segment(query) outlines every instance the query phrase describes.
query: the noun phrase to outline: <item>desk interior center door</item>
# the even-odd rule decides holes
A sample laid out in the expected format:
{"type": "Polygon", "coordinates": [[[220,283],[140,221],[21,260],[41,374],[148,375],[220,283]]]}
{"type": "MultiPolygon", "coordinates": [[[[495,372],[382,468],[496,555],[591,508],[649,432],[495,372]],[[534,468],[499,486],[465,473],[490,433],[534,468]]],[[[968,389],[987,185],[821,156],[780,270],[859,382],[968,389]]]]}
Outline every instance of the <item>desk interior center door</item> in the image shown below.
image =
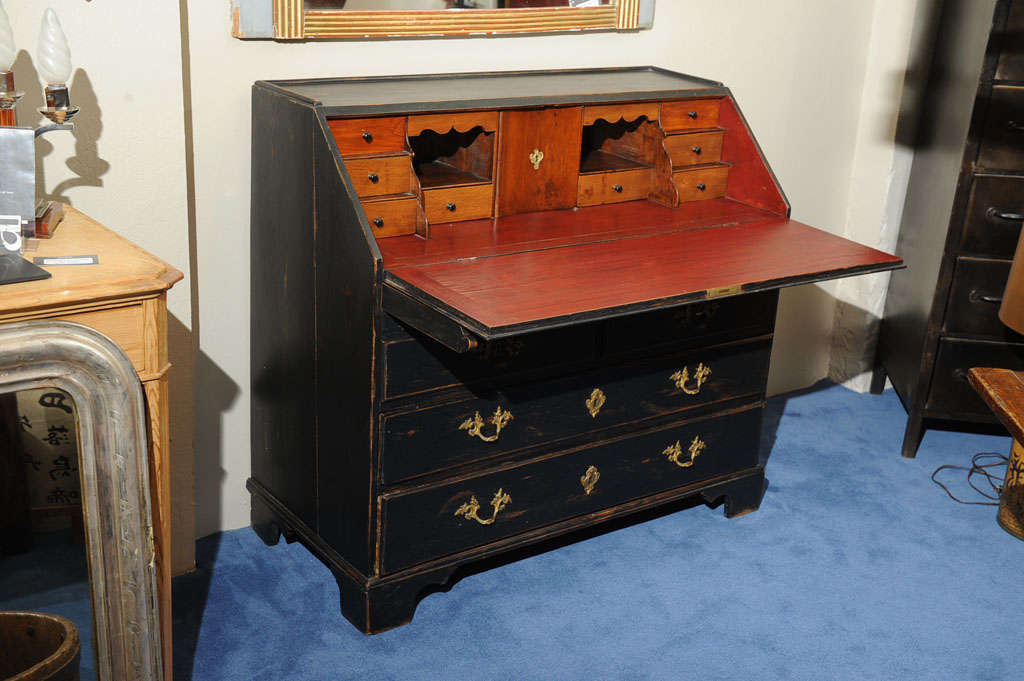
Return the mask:
{"type": "Polygon", "coordinates": [[[572,208],[576,206],[578,178],[582,139],[582,107],[556,107],[530,110],[506,111],[501,112],[501,137],[499,145],[499,175],[496,214],[501,216],[525,212],[572,208]]]}

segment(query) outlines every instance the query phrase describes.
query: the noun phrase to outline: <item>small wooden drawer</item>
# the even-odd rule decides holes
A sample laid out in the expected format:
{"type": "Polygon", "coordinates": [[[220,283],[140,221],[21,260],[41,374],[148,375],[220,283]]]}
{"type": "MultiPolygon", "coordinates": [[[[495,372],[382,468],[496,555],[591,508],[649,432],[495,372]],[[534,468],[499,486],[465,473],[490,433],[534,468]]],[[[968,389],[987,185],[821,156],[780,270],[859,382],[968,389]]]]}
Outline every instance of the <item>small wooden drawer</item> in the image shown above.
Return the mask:
{"type": "MultiPolygon", "coordinates": [[[[1024,81],[1024,44],[1019,38],[1024,32],[1024,3],[1018,0],[1011,3],[1006,22],[999,33],[993,36],[992,43],[1001,47],[995,79],[1006,81],[1024,81]]],[[[994,30],[999,28],[998,21],[994,30]]]]}
{"type": "Polygon", "coordinates": [[[346,158],[344,163],[357,193],[360,197],[369,197],[382,195],[407,193],[413,190],[413,173],[410,155],[395,155],[393,156],[376,156],[356,158],[346,158]]]}
{"type": "Polygon", "coordinates": [[[487,218],[491,217],[493,213],[494,186],[490,183],[463,187],[448,187],[424,191],[424,202],[427,221],[432,224],[487,218]]]}
{"type": "Polygon", "coordinates": [[[648,121],[659,120],[659,106],[657,102],[648,103],[619,104],[583,107],[583,126],[591,125],[600,119],[613,124],[621,120],[628,122],[636,120],[642,117],[646,117],[648,121]]]}
{"type": "Polygon", "coordinates": [[[1024,216],[1024,177],[1001,175],[975,176],[972,187],[967,210],[966,221],[959,251],[966,254],[1012,259],[1019,239],[1024,216]]]}
{"type": "Polygon", "coordinates": [[[679,195],[680,202],[703,200],[723,197],[726,193],[729,166],[725,164],[710,164],[673,171],[673,180],[679,195]]]}
{"type": "Polygon", "coordinates": [[[724,131],[717,131],[670,135],[665,138],[664,145],[670,157],[673,166],[685,166],[717,162],[721,159],[721,155],[724,131]]]}
{"type": "Polygon", "coordinates": [[[512,465],[431,488],[385,496],[383,570],[388,573],[571,518],[614,507],[631,500],[758,466],[757,444],[763,410],[756,406],[723,415],[685,422],[592,445],[518,465],[512,465]]]}
{"type": "Polygon", "coordinates": [[[957,261],[949,297],[944,326],[947,333],[1019,342],[1024,342],[1024,336],[1014,333],[999,320],[998,312],[1012,261],[969,258],[960,257],[957,261]]]}
{"type": "Polygon", "coordinates": [[[708,337],[727,340],[771,334],[774,329],[778,291],[769,291],[713,300],[701,301],[673,308],[627,316],[606,322],[605,347],[608,354],[629,354],[644,348],[701,343],[707,344],[708,337]]]}
{"type": "Polygon", "coordinates": [[[1024,170],[1024,87],[996,86],[993,88],[979,147],[977,164],[982,168],[993,170],[1024,170]]]}
{"type": "Polygon", "coordinates": [[[696,99],[661,103],[661,126],[667,131],[692,130],[711,128],[718,126],[720,103],[720,99],[696,99]]]}
{"type": "Polygon", "coordinates": [[[410,138],[416,136],[427,130],[442,134],[448,133],[452,130],[459,132],[468,132],[478,126],[489,132],[496,131],[498,127],[499,111],[484,111],[483,112],[449,113],[417,115],[409,116],[408,121],[408,134],[410,138]]]}
{"type": "Polygon", "coordinates": [[[970,341],[944,338],[940,342],[926,408],[934,417],[961,418],[995,422],[991,411],[968,382],[967,371],[973,367],[993,367],[1024,371],[1024,345],[992,341],[970,341]]]}
{"type": "Polygon", "coordinates": [[[419,208],[417,198],[413,195],[396,198],[391,197],[368,199],[362,201],[362,206],[375,236],[380,237],[387,237],[411,234],[415,233],[418,220],[419,208]]]}
{"type": "Polygon", "coordinates": [[[647,198],[652,188],[652,171],[647,168],[642,169],[580,175],[578,187],[578,197],[577,201],[579,206],[591,206],[635,200],[647,198]]]}
{"type": "Polygon", "coordinates": [[[456,386],[483,383],[495,384],[510,376],[528,373],[547,372],[557,366],[594,360],[597,355],[599,338],[597,325],[580,325],[557,330],[530,334],[492,341],[481,341],[478,347],[466,353],[457,353],[417,332],[393,328],[389,323],[384,330],[385,335],[404,336],[404,340],[388,342],[385,347],[385,397],[389,399],[404,395],[456,386]]]}
{"type": "Polygon", "coordinates": [[[515,451],[575,437],[589,436],[596,431],[676,412],[682,412],[731,398],[762,395],[766,385],[770,347],[766,340],[666,355],[647,361],[592,370],[561,379],[474,391],[476,398],[382,417],[381,430],[383,483],[389,484],[515,451]]]}
{"type": "Polygon", "coordinates": [[[405,151],[405,141],[406,121],[405,117],[382,117],[380,118],[348,119],[333,119],[328,122],[341,155],[392,152],[405,151]]]}

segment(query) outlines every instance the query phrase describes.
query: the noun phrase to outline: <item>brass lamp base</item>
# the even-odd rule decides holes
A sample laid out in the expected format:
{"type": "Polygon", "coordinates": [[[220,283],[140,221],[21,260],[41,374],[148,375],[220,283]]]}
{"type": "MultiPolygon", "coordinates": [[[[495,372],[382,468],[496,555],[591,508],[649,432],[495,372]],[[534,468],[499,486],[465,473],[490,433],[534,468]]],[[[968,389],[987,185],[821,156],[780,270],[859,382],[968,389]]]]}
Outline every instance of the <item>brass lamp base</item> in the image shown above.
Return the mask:
{"type": "Polygon", "coordinates": [[[1024,446],[1015,440],[1010,456],[1003,488],[1000,498],[1000,503],[997,518],[998,523],[1009,533],[1018,538],[1024,540],[1024,446]]]}

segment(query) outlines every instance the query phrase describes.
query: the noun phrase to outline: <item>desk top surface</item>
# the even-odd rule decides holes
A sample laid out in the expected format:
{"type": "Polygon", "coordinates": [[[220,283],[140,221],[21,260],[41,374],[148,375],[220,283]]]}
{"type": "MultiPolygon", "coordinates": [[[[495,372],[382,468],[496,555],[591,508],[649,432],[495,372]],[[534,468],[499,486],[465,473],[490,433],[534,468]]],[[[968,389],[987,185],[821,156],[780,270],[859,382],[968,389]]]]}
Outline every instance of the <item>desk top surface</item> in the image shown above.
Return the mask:
{"type": "Polygon", "coordinates": [[[1017,442],[1024,443],[1024,372],[1018,372],[1007,369],[975,367],[969,370],[968,375],[971,383],[1017,442]]]}
{"type": "Polygon", "coordinates": [[[92,255],[99,255],[99,265],[71,265],[44,267],[53,276],[47,279],[0,286],[0,315],[9,317],[22,311],[74,306],[102,300],[138,297],[157,294],[168,289],[184,277],[181,272],[75,209],[65,206],[65,216],[52,238],[35,241],[38,247],[23,254],[25,258],[92,255]]]}

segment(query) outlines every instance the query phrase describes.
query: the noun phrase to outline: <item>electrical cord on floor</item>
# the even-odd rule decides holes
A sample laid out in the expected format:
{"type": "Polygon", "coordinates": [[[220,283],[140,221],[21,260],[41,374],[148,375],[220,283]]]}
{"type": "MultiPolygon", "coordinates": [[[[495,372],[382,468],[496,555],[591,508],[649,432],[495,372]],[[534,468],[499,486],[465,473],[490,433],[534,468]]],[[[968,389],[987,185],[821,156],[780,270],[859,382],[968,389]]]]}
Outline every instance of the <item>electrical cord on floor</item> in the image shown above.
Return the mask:
{"type": "Polygon", "coordinates": [[[1008,462],[1008,456],[993,452],[982,452],[973,456],[970,467],[946,464],[938,467],[931,476],[932,481],[942,488],[950,498],[959,503],[969,505],[977,505],[998,506],[1004,478],[1004,471],[995,476],[989,470],[993,468],[1000,468],[1004,469],[1008,462]],[[969,485],[982,496],[993,501],[965,501],[958,498],[946,486],[935,477],[945,469],[967,471],[967,480],[969,485]],[[991,492],[981,489],[975,485],[972,479],[976,475],[982,476],[991,488],[991,492]],[[987,459],[995,460],[988,463],[982,463],[987,459]]]}

